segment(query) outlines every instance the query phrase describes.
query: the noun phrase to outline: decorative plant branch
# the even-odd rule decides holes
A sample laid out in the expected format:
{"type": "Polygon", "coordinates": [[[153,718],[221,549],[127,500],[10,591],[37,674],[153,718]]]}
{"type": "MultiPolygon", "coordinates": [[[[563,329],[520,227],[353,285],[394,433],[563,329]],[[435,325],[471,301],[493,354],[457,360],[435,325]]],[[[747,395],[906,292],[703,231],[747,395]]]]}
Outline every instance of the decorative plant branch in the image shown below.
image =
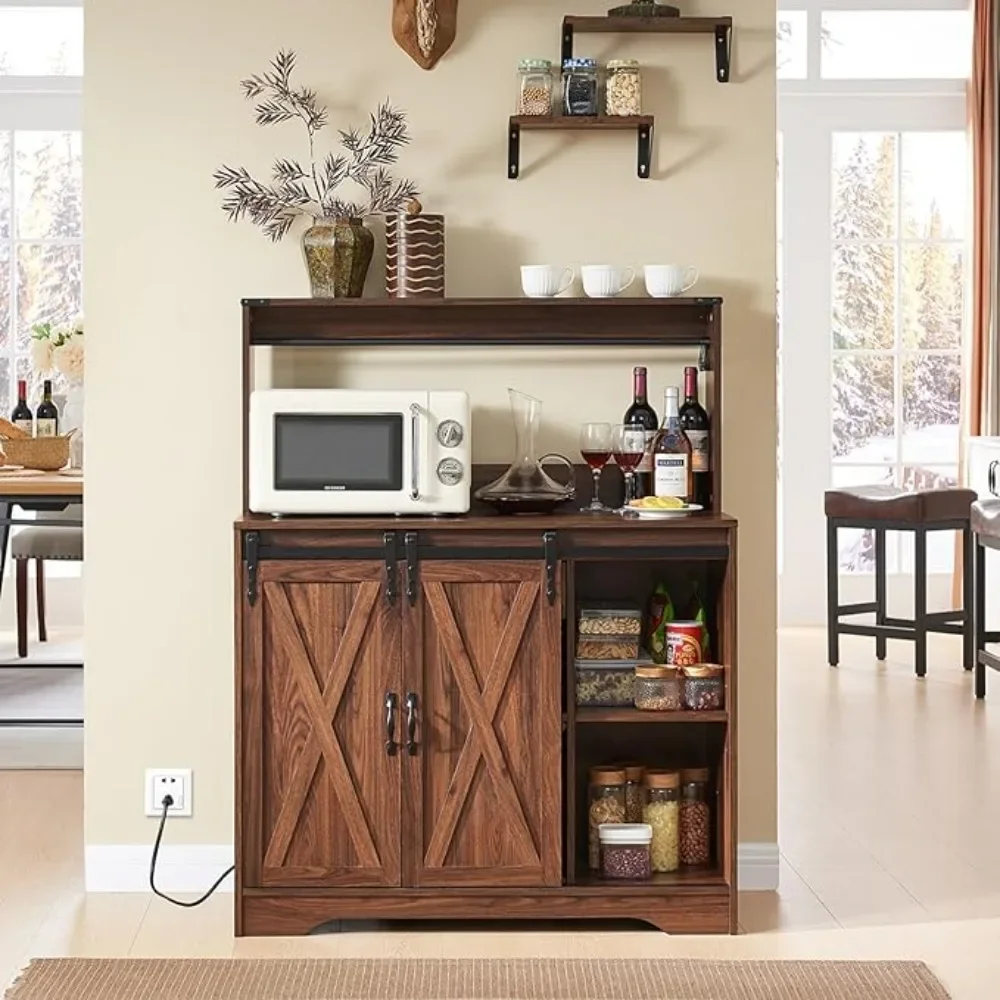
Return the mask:
{"type": "Polygon", "coordinates": [[[281,241],[300,214],[320,218],[353,218],[398,212],[420,193],[414,183],[406,179],[394,179],[387,168],[397,162],[400,148],[410,142],[405,114],[386,101],[370,117],[368,130],[339,130],[341,144],[348,156],[329,153],[317,163],[315,137],[328,123],[328,109],[318,103],[315,90],[293,86],[291,78],[296,59],[295,52],[280,50],[268,70],[240,82],[246,99],[255,101],[256,124],[269,127],[297,119],[306,127],[310,157],[306,166],[296,159],[276,158],[268,184],[253,177],[245,167],[222,166],[213,174],[216,188],[228,191],[221,204],[230,221],[237,222],[245,218],[261,228],[272,241],[281,241]],[[366,191],[366,202],[343,200],[338,193],[340,186],[349,179],[366,191]]]}

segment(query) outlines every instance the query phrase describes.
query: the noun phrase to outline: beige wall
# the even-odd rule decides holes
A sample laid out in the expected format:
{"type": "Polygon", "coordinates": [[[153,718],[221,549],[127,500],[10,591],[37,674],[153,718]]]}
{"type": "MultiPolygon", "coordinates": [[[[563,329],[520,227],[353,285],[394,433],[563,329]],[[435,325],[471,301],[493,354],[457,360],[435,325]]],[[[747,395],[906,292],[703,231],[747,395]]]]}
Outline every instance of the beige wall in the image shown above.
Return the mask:
{"type": "MultiPolygon", "coordinates": [[[[410,112],[413,140],[402,165],[422,186],[425,206],[448,217],[448,290],[451,295],[514,295],[520,262],[695,262],[702,272],[698,292],[725,295],[725,507],[741,519],[741,794],[740,839],[775,841],[775,332],[773,2],[746,0],[739,5],[733,85],[715,83],[712,37],[589,38],[584,54],[638,57],[645,64],[648,108],[657,115],[654,179],[636,179],[634,137],[525,135],[521,181],[505,179],[505,129],[519,57],[555,56],[566,0],[462,0],[459,41],[433,73],[420,71],[390,40],[390,0],[211,1],[87,0],[85,156],[88,409],[86,839],[89,844],[146,843],[154,830],[142,814],[142,772],[146,766],[191,766],[195,772],[195,819],[173,825],[171,841],[223,845],[232,839],[232,521],[240,507],[239,300],[243,296],[305,296],[307,285],[295,239],[273,247],[253,227],[226,223],[210,175],[223,161],[265,172],[273,155],[301,155],[304,139],[294,125],[257,129],[237,84],[243,76],[262,69],[280,45],[298,50],[302,80],[330,102],[334,127],[360,122],[387,95],[410,112]]],[[[676,383],[684,357],[653,353],[492,351],[339,356],[324,370],[293,356],[279,360],[279,376],[307,383],[335,377],[342,383],[465,386],[474,392],[476,459],[504,460],[508,450],[504,390],[511,383],[546,401],[545,446],[573,451],[580,420],[617,418],[628,399],[631,365],[649,363],[658,410],[665,381],[676,383]]]]}

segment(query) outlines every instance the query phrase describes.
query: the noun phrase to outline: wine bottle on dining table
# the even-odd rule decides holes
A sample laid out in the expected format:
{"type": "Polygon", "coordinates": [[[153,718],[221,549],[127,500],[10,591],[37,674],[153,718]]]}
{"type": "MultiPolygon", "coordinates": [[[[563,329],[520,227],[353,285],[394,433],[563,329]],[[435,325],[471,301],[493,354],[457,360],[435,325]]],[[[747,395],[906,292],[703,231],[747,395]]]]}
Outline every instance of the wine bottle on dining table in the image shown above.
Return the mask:
{"type": "Polygon", "coordinates": [[[18,390],[18,401],[11,415],[11,422],[30,436],[33,435],[34,419],[32,412],[27,402],[27,381],[22,379],[17,382],[18,390]]]}
{"type": "Polygon", "coordinates": [[[633,371],[633,402],[624,413],[623,425],[641,424],[645,429],[647,449],[635,470],[635,490],[637,499],[653,494],[653,468],[652,447],[659,425],[657,414],[648,402],[647,395],[647,368],[638,365],[633,371]]]}
{"type": "Polygon", "coordinates": [[[43,398],[36,411],[36,436],[41,437],[57,436],[58,432],[58,411],[52,399],[52,384],[50,380],[45,380],[43,384],[43,398]]]}

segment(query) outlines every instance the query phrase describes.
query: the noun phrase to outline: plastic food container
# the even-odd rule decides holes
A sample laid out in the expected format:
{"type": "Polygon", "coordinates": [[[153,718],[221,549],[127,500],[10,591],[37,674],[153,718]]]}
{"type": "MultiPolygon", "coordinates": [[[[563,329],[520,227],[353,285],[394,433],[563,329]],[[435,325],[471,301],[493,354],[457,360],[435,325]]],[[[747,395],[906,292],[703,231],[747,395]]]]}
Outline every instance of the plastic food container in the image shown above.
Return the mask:
{"type": "Polygon", "coordinates": [[[679,711],[682,707],[681,681],[678,669],[670,666],[651,665],[635,667],[634,704],[637,709],[649,711],[679,711]]]}
{"type": "Polygon", "coordinates": [[[599,829],[601,861],[601,873],[604,878],[612,880],[647,880],[651,878],[650,847],[652,839],[652,828],[647,824],[626,824],[602,825],[599,829]]]}
{"type": "Polygon", "coordinates": [[[638,660],[640,651],[640,634],[628,635],[588,635],[580,634],[577,638],[577,658],[581,660],[601,660],[605,661],[638,660]]]}
{"type": "Polygon", "coordinates": [[[709,664],[698,664],[681,668],[684,676],[684,703],[686,708],[695,711],[716,711],[724,708],[725,698],[725,666],[709,664]]]}
{"type": "Polygon", "coordinates": [[[641,636],[643,612],[638,607],[589,604],[580,607],[578,619],[578,636],[641,636]]]}
{"type": "Polygon", "coordinates": [[[635,667],[650,664],[648,660],[631,660],[613,661],[583,660],[577,659],[575,663],[575,683],[576,705],[586,707],[632,707],[634,702],[635,667]]]}

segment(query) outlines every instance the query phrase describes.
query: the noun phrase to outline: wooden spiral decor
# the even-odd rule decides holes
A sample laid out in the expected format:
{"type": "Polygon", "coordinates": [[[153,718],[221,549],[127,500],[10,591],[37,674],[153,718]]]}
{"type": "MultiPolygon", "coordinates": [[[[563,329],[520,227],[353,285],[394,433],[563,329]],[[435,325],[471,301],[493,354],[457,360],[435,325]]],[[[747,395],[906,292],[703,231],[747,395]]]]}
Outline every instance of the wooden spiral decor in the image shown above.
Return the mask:
{"type": "Polygon", "coordinates": [[[399,214],[387,218],[387,294],[393,298],[443,298],[445,294],[445,236],[443,215],[399,214]]]}

